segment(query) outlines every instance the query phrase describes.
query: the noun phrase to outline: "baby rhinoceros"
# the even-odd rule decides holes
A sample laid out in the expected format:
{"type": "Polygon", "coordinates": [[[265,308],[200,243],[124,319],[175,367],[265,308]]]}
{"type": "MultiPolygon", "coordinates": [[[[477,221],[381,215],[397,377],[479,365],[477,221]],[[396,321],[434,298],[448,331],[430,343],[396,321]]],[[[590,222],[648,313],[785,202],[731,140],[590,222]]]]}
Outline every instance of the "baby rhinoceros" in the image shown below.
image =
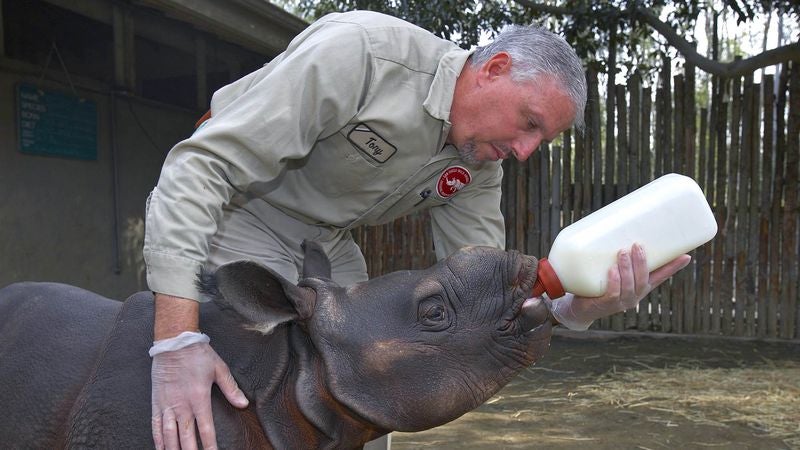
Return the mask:
{"type": "MultiPolygon", "coordinates": [[[[211,338],[211,345],[227,363],[251,405],[242,411],[231,406],[216,388],[212,392],[213,411],[219,448],[276,448],[280,449],[355,448],[392,430],[419,431],[442,425],[481,405],[522,370],[537,361],[548,349],[552,330],[550,313],[543,301],[527,300],[535,280],[537,259],[516,252],[469,246],[426,270],[400,271],[345,287],[330,281],[330,264],[318,245],[307,242],[303,277],[297,285],[255,262],[233,262],[201,278],[202,289],[215,301],[201,304],[201,327],[211,338]]],[[[147,354],[152,338],[153,295],[140,292],[121,304],[75,287],[50,283],[19,283],[0,290],[0,397],[4,417],[0,424],[0,448],[143,448],[151,446],[150,359],[147,354]]]]}

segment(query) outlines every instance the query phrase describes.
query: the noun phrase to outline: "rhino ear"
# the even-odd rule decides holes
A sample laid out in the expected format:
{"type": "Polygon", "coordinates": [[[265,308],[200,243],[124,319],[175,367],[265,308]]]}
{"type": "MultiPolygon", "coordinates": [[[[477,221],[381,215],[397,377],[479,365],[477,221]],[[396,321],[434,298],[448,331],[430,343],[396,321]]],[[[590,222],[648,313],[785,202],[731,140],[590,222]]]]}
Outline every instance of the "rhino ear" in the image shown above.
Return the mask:
{"type": "Polygon", "coordinates": [[[267,267],[252,261],[239,261],[222,265],[214,273],[202,272],[198,284],[202,293],[224,308],[232,309],[254,328],[267,335],[278,325],[291,321],[308,319],[312,314],[316,301],[316,292],[309,288],[298,287],[267,267]]]}
{"type": "Polygon", "coordinates": [[[304,240],[301,245],[304,252],[303,267],[303,278],[318,278],[331,279],[331,264],[325,252],[318,242],[308,240],[304,240]]]}

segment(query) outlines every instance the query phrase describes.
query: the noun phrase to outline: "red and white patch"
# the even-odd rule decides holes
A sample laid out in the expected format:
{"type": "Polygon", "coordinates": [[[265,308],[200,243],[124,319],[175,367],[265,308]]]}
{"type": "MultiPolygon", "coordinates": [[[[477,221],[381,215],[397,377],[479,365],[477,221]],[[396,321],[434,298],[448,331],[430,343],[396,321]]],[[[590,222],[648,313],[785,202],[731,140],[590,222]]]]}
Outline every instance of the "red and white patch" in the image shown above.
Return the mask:
{"type": "Polygon", "coordinates": [[[452,196],[471,182],[471,174],[467,169],[461,166],[453,166],[448,168],[441,174],[437,184],[437,192],[440,197],[447,198],[452,196]]]}

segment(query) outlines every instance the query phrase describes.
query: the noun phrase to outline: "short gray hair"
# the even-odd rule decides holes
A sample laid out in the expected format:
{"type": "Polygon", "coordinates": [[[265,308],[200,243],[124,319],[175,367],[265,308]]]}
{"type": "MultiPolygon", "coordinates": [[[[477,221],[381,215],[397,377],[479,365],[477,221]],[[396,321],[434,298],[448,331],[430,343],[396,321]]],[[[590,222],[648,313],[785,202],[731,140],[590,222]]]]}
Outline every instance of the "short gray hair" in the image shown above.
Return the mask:
{"type": "Polygon", "coordinates": [[[581,61],[571,46],[561,37],[543,28],[533,25],[526,26],[514,25],[506,25],[490,44],[477,48],[472,57],[472,66],[478,68],[499,52],[505,52],[512,56],[511,78],[518,82],[531,80],[540,75],[551,76],[557,81],[575,106],[575,115],[572,126],[581,131],[584,126],[584,113],[587,95],[587,85],[581,61]]]}

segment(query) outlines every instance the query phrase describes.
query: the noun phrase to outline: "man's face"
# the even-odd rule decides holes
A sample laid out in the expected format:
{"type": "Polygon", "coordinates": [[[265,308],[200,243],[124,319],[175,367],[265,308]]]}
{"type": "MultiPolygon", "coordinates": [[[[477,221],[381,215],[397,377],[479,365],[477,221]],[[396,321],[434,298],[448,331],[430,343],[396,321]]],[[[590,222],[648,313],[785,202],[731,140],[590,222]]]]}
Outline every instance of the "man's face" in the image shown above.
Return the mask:
{"type": "Polygon", "coordinates": [[[572,126],[575,110],[573,103],[561,89],[558,83],[549,77],[540,76],[528,81],[516,82],[510,78],[510,59],[507,65],[487,63],[478,72],[476,87],[463,100],[459,109],[451,112],[451,129],[448,142],[456,146],[465,162],[474,164],[513,157],[524,162],[543,142],[547,143],[572,126]]]}

